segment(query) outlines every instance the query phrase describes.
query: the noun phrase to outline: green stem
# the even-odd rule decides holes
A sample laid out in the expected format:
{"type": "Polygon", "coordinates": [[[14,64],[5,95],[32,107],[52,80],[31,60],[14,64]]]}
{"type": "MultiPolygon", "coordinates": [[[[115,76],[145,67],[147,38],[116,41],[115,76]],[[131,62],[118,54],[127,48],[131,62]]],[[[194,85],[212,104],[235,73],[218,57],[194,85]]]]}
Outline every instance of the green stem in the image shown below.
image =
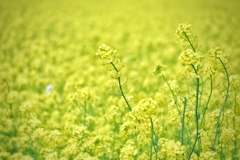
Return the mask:
{"type": "Polygon", "coordinates": [[[136,133],[133,133],[134,140],[137,152],[135,156],[134,155],[134,160],[137,160],[138,158],[138,153],[139,155],[138,150],[138,144],[137,137],[136,133]]]}
{"type": "Polygon", "coordinates": [[[116,120],[114,115],[114,128],[113,135],[114,133],[113,138],[112,151],[112,159],[114,159],[115,146],[116,140],[116,131],[117,125],[116,120]]]}
{"type": "MultiPolygon", "coordinates": [[[[196,80],[196,93],[195,108],[195,116],[196,120],[195,118],[196,126],[196,134],[192,149],[191,150],[189,155],[188,160],[190,159],[193,152],[195,148],[197,141],[199,144],[198,138],[199,140],[199,115],[198,111],[199,107],[199,88],[200,84],[199,80],[200,82],[198,75],[199,77],[198,72],[198,66],[196,69],[195,67],[192,63],[191,66],[193,69],[197,77],[196,80]]],[[[196,50],[186,33],[184,31],[184,34],[194,53],[196,53],[196,50]]],[[[198,155],[199,157],[199,153],[198,151],[198,155]]]]}
{"type": "MultiPolygon", "coordinates": [[[[182,134],[181,138],[182,136],[181,145],[184,145],[184,134],[185,120],[185,115],[186,111],[187,101],[186,97],[184,97],[184,106],[182,116],[182,134]]],[[[182,155],[183,159],[184,157],[184,152],[182,155]]]]}
{"type": "Polygon", "coordinates": [[[203,116],[201,120],[200,126],[202,126],[204,118],[205,118],[206,110],[207,112],[208,106],[212,95],[213,89],[213,85],[212,76],[210,73],[210,91],[206,105],[203,112],[203,116]]]}
{"type": "Polygon", "coordinates": [[[162,75],[162,76],[170,91],[174,100],[174,103],[179,114],[180,115],[181,114],[179,108],[177,101],[177,98],[174,93],[170,85],[164,75],[162,75]]]}
{"type": "Polygon", "coordinates": [[[150,118],[151,128],[151,140],[150,153],[150,160],[152,160],[152,156],[153,152],[152,154],[153,150],[152,152],[154,144],[154,128],[152,118],[150,118]]]}
{"type": "Polygon", "coordinates": [[[221,126],[220,122],[222,115],[222,114],[224,110],[228,99],[230,87],[230,81],[229,74],[226,67],[221,58],[218,57],[218,58],[220,61],[224,69],[226,77],[227,77],[227,85],[225,97],[224,101],[222,105],[222,107],[219,114],[216,126],[216,130],[213,142],[211,148],[213,150],[217,150],[215,149],[215,145],[217,138],[218,133],[219,135],[220,124],[221,126]]]}
{"type": "MultiPolygon", "coordinates": [[[[237,93],[235,94],[234,103],[234,111],[233,124],[233,128],[235,131],[235,127],[236,125],[235,126],[236,118],[236,112],[237,98],[237,93]]],[[[235,91],[236,93],[236,90],[235,91]]]]}
{"type": "MultiPolygon", "coordinates": [[[[194,143],[189,155],[188,160],[190,160],[191,156],[193,152],[199,137],[199,123],[198,125],[199,117],[198,113],[199,101],[199,79],[197,76],[196,81],[196,98],[195,102],[196,100],[195,105],[195,116],[196,120],[195,118],[196,126],[196,134],[194,143]]],[[[197,71],[193,65],[192,66],[196,74],[196,76],[197,74],[198,76],[197,71]]]]}
{"type": "Polygon", "coordinates": [[[185,116],[186,110],[187,100],[185,96],[184,99],[184,106],[182,116],[182,134],[181,138],[182,136],[181,145],[184,145],[184,134],[185,120],[185,116]]]}
{"type": "MultiPolygon", "coordinates": [[[[127,99],[123,91],[121,80],[121,79],[118,75],[117,81],[118,79],[118,84],[120,91],[121,94],[128,107],[129,111],[132,111],[131,107],[128,100],[127,99]]],[[[119,73],[119,71],[113,62],[110,62],[110,63],[113,67],[116,72],[119,73]]]]}
{"type": "Polygon", "coordinates": [[[87,108],[87,104],[85,100],[84,105],[84,118],[83,125],[86,126],[86,116],[87,108]]]}
{"type": "Polygon", "coordinates": [[[196,51],[192,43],[189,38],[185,32],[183,32],[187,40],[191,47],[194,52],[196,52],[196,51]]]}
{"type": "MultiPolygon", "coordinates": [[[[132,109],[130,105],[128,100],[127,99],[125,94],[124,93],[122,86],[123,86],[121,82],[121,78],[122,77],[118,76],[117,79],[120,92],[124,100],[128,107],[129,111],[132,111],[132,109]]],[[[119,71],[113,62],[110,62],[110,63],[113,67],[116,72],[119,73],[120,71],[120,69],[119,71]]],[[[141,123],[141,121],[136,117],[137,120],[140,125],[141,123]]]]}
{"type": "Polygon", "coordinates": [[[10,87],[9,83],[5,80],[3,80],[7,85],[8,89],[8,93],[10,93],[11,90],[10,87]]]}
{"type": "Polygon", "coordinates": [[[18,136],[17,135],[17,128],[16,125],[18,124],[15,124],[15,118],[13,114],[13,107],[12,103],[9,103],[10,111],[10,117],[12,120],[13,134],[14,137],[18,136]]]}
{"type": "MultiPolygon", "coordinates": [[[[234,146],[235,147],[233,153],[233,157],[232,155],[233,159],[233,160],[237,160],[238,150],[237,139],[236,141],[237,137],[237,134],[235,134],[235,139],[233,140],[234,146]]],[[[235,95],[234,106],[234,110],[233,125],[233,130],[235,130],[236,124],[235,125],[236,121],[236,112],[237,98],[237,92],[235,95]]]]}

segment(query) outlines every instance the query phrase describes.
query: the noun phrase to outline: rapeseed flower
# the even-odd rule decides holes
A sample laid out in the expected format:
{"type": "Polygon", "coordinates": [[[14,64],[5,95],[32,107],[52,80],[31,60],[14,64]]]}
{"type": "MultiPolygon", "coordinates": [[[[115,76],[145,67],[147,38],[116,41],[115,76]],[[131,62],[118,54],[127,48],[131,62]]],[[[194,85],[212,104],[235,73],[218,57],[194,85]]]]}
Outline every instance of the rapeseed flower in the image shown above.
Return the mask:
{"type": "Polygon", "coordinates": [[[168,67],[166,65],[160,64],[158,65],[157,65],[153,71],[153,74],[156,75],[161,76],[165,74],[165,69],[168,67]]]}
{"type": "Polygon", "coordinates": [[[191,49],[187,49],[182,52],[181,53],[179,59],[179,60],[183,66],[189,66],[191,65],[196,66],[200,64],[200,60],[201,56],[200,53],[196,53],[191,49]]]}
{"type": "Polygon", "coordinates": [[[102,44],[99,48],[96,54],[96,56],[98,56],[102,61],[103,59],[103,65],[113,62],[114,59],[117,51],[114,49],[104,44],[102,44]]]}
{"type": "Polygon", "coordinates": [[[191,24],[184,23],[180,23],[178,27],[175,34],[176,36],[178,41],[186,42],[188,41],[187,38],[188,37],[192,34],[192,29],[191,24]]]}
{"type": "Polygon", "coordinates": [[[134,116],[136,116],[140,121],[143,120],[147,120],[153,116],[156,111],[157,105],[156,101],[151,98],[146,98],[148,99],[144,99],[140,101],[136,107],[134,107],[132,112],[134,116]]]}

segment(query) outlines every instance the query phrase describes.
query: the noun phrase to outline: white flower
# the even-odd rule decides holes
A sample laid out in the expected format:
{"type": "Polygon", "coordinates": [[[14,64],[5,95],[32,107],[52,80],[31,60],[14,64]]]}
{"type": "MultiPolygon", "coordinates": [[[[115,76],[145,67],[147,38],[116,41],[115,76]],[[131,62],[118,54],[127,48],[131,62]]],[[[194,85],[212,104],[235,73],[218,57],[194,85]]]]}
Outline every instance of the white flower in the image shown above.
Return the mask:
{"type": "Polygon", "coordinates": [[[45,91],[47,95],[51,93],[54,89],[54,86],[51,84],[49,84],[49,86],[48,84],[45,90],[45,91]]]}

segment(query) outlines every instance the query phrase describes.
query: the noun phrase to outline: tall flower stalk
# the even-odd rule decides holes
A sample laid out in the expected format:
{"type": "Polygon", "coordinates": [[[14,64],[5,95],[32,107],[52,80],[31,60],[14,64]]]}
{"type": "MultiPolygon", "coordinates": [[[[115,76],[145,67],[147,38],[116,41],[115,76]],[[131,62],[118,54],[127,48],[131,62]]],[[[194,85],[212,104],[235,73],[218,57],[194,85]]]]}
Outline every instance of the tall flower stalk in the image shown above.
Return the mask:
{"type": "Polygon", "coordinates": [[[183,66],[185,66],[185,67],[190,74],[194,74],[195,80],[195,120],[196,132],[194,141],[189,154],[188,157],[188,159],[190,159],[194,151],[199,155],[198,151],[199,150],[195,151],[196,144],[199,143],[199,138],[200,134],[199,123],[200,116],[199,109],[200,105],[199,101],[200,91],[200,80],[199,69],[201,57],[200,52],[199,54],[196,50],[196,48],[190,38],[191,33],[192,29],[191,30],[191,25],[187,24],[180,24],[176,32],[176,35],[178,39],[189,44],[190,46],[190,48],[188,48],[183,51],[182,52],[179,58],[180,61],[183,66]]]}
{"type": "Polygon", "coordinates": [[[219,113],[217,121],[215,134],[214,139],[212,143],[211,149],[212,148],[214,150],[216,150],[215,147],[216,142],[217,138],[217,137],[219,134],[219,132],[221,124],[221,118],[222,120],[224,110],[226,106],[227,101],[229,96],[230,86],[230,79],[228,71],[225,64],[224,63],[220,56],[218,56],[215,52],[216,57],[220,62],[224,70],[225,75],[227,80],[227,84],[225,96],[224,101],[222,105],[222,107],[219,113]]]}
{"type": "Polygon", "coordinates": [[[121,95],[123,98],[127,106],[129,111],[132,111],[132,109],[129,103],[129,101],[126,96],[126,95],[123,90],[123,87],[125,83],[122,83],[121,78],[121,70],[124,66],[124,65],[119,59],[115,60],[116,52],[118,52],[114,49],[104,44],[100,46],[96,54],[96,56],[97,56],[102,60],[102,64],[108,68],[108,72],[109,70],[111,73],[111,77],[115,79],[117,79],[118,88],[119,88],[121,95]],[[109,65],[111,66],[109,69],[109,65]],[[120,67],[117,67],[118,66],[120,67]]]}

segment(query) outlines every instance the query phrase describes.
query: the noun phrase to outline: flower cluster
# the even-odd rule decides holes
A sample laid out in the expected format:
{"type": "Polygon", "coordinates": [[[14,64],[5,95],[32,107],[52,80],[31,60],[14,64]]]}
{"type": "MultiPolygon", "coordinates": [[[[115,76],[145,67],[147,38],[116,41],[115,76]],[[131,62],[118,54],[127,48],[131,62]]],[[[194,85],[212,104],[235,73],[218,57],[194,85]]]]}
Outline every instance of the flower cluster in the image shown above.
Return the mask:
{"type": "Polygon", "coordinates": [[[165,69],[166,71],[167,66],[162,64],[158,64],[153,71],[153,74],[156,75],[160,76],[165,74],[165,69]]]}
{"type": "Polygon", "coordinates": [[[134,107],[132,112],[134,116],[136,116],[140,121],[143,120],[148,120],[153,115],[154,115],[155,110],[156,112],[157,105],[156,101],[151,98],[147,98],[149,99],[144,99],[140,101],[136,107],[134,107]]]}
{"type": "Polygon", "coordinates": [[[104,44],[102,44],[99,48],[96,54],[96,56],[97,56],[101,59],[103,60],[103,64],[107,64],[113,62],[114,59],[117,51],[114,49],[104,44]]]}
{"type": "Polygon", "coordinates": [[[92,94],[89,88],[84,88],[80,89],[77,89],[77,91],[72,93],[68,95],[67,100],[68,103],[70,108],[71,108],[77,105],[81,105],[83,106],[90,102],[92,99],[92,94]]]}
{"type": "Polygon", "coordinates": [[[209,50],[208,55],[209,59],[212,61],[218,61],[218,58],[225,59],[226,57],[226,56],[223,52],[220,47],[213,47],[213,48],[209,50]]]}
{"type": "Polygon", "coordinates": [[[183,51],[182,52],[180,55],[179,60],[183,66],[187,66],[192,65],[196,66],[200,64],[200,60],[201,56],[200,53],[196,53],[191,49],[187,49],[183,51]]]}
{"type": "Polygon", "coordinates": [[[128,141],[127,141],[125,145],[122,147],[120,155],[120,159],[134,159],[134,158],[137,154],[137,150],[136,150],[134,141],[130,140],[128,141]]]}
{"type": "Polygon", "coordinates": [[[181,143],[179,142],[175,142],[172,140],[167,139],[165,138],[161,138],[158,143],[161,148],[160,154],[159,154],[161,159],[165,158],[170,159],[182,159],[182,156],[186,149],[186,147],[181,145],[181,143]]]}
{"type": "Polygon", "coordinates": [[[106,114],[105,116],[109,122],[113,121],[114,123],[114,121],[119,122],[121,118],[120,112],[118,107],[116,106],[111,106],[107,109],[106,114]]]}
{"type": "Polygon", "coordinates": [[[191,24],[183,23],[181,23],[177,29],[175,34],[176,36],[178,41],[188,42],[186,41],[188,41],[188,37],[192,34],[192,31],[191,24]]]}
{"type": "Polygon", "coordinates": [[[214,63],[217,61],[213,62],[206,62],[199,71],[200,74],[203,75],[214,75],[217,71],[219,68],[220,67],[216,64],[218,63],[214,63]]]}
{"type": "Polygon", "coordinates": [[[220,140],[225,144],[233,142],[235,139],[235,131],[231,128],[222,128],[221,133],[221,135],[220,140]]]}

